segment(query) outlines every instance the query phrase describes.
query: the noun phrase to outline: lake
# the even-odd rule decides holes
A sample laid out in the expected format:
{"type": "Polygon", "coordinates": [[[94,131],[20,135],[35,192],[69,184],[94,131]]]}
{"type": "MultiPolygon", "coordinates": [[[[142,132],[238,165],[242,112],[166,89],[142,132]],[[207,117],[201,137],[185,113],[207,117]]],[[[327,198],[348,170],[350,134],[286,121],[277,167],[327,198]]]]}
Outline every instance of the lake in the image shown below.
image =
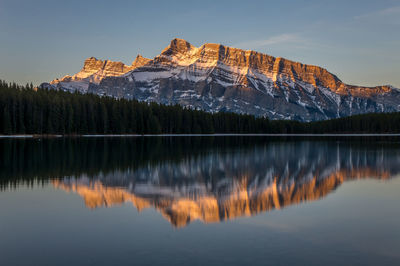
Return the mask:
{"type": "Polygon", "coordinates": [[[400,265],[400,137],[310,137],[230,136],[185,137],[171,136],[167,137],[62,138],[0,139],[0,265],[8,266],[19,265],[400,265]]]}

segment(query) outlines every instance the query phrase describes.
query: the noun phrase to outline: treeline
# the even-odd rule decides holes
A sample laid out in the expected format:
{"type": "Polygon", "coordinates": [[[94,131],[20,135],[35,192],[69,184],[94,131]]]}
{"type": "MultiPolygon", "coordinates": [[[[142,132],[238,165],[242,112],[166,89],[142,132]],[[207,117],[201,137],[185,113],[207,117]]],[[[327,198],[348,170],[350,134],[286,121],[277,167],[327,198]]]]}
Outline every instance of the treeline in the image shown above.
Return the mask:
{"type": "MultiPolygon", "coordinates": [[[[178,137],[136,138],[36,138],[12,138],[0,140],[0,192],[7,188],[15,188],[22,184],[31,185],[45,183],[52,179],[81,177],[98,178],[113,173],[118,173],[122,176],[127,172],[130,178],[135,178],[132,172],[141,168],[147,169],[151,167],[166,164],[173,166],[183,161],[199,161],[212,154],[226,154],[234,149],[243,154],[250,152],[280,149],[285,150],[287,155],[296,147],[301,148],[307,141],[316,139],[324,141],[324,145],[313,142],[313,152],[320,153],[327,150],[337,149],[339,145],[353,150],[354,154],[363,154],[367,150],[384,150],[394,156],[393,152],[399,153],[400,142],[386,141],[394,138],[372,137],[365,138],[343,137],[338,138],[294,137],[250,137],[241,136],[219,137],[178,137]],[[342,141],[338,145],[337,140],[342,141]]],[[[199,181],[211,184],[216,184],[221,176],[217,174],[193,177],[199,181]]],[[[171,177],[166,179],[159,179],[160,185],[169,185],[185,183],[189,180],[171,177]]],[[[377,154],[373,153],[368,157],[384,156],[386,152],[377,154]]],[[[396,169],[400,170],[400,165],[396,169]]]]}
{"type": "Polygon", "coordinates": [[[171,163],[180,162],[184,159],[196,159],[214,153],[224,152],[239,147],[242,151],[251,150],[257,147],[265,147],[268,143],[266,139],[233,136],[228,138],[209,137],[201,138],[182,137],[178,138],[171,137],[157,138],[45,138],[41,139],[29,138],[4,139],[0,141],[0,192],[1,185],[15,179],[38,179],[61,178],[67,176],[79,176],[96,177],[101,173],[105,175],[118,171],[122,172],[164,163],[171,163]]]}
{"type": "Polygon", "coordinates": [[[10,84],[0,80],[0,134],[59,134],[63,135],[100,134],[201,134],[224,133],[360,133],[385,133],[400,132],[400,113],[369,114],[318,122],[302,123],[295,121],[272,121],[265,118],[258,118],[251,115],[242,115],[222,112],[214,114],[185,108],[177,105],[171,106],[141,102],[135,100],[117,99],[109,97],[101,97],[91,94],[84,94],[42,89],[34,90],[32,85],[21,86],[14,83],[10,84]]]}
{"type": "Polygon", "coordinates": [[[356,115],[351,116],[342,118],[314,122],[305,124],[303,126],[306,132],[313,133],[400,133],[400,115],[399,111],[394,113],[375,113],[356,115]]]}
{"type": "Polygon", "coordinates": [[[10,84],[0,81],[0,134],[158,134],[162,133],[167,134],[180,133],[185,134],[228,133],[267,132],[269,124],[268,119],[259,118],[249,115],[240,115],[229,113],[210,114],[206,112],[187,109],[177,105],[171,106],[141,102],[135,100],[117,99],[109,97],[101,97],[91,94],[84,94],[42,89],[34,90],[31,85],[21,86],[14,83],[10,84]]]}

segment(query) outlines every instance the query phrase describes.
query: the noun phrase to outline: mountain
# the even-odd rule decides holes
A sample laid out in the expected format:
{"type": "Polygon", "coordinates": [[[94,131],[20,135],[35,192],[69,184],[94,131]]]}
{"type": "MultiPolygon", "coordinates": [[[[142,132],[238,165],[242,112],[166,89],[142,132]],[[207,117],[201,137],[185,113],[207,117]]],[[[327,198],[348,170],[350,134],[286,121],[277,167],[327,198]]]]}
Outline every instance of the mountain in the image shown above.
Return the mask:
{"type": "Polygon", "coordinates": [[[364,87],[345,84],[337,77],[323,68],[316,66],[303,64],[278,57],[274,57],[253,51],[237,49],[217,44],[207,44],[197,47],[182,39],[174,39],[159,55],[151,60],[138,55],[131,65],[126,65],[120,62],[104,61],[92,57],[85,60],[84,67],[77,74],[41,84],[41,88],[57,89],[132,99],[149,102],[156,102],[169,105],[178,104],[191,108],[214,112],[221,111],[252,114],[258,116],[264,116],[274,119],[292,119],[302,121],[311,121],[342,117],[363,113],[400,111],[400,90],[390,86],[364,87]]]}

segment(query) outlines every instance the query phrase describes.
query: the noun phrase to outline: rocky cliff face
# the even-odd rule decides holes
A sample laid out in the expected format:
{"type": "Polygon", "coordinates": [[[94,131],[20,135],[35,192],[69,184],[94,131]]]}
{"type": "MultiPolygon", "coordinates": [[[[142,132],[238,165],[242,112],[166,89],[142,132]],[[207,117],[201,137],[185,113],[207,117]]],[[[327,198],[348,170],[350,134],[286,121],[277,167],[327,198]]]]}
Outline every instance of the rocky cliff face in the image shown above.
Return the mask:
{"type": "Polygon", "coordinates": [[[84,65],[80,72],[72,76],[67,75],[60,79],[56,79],[50,82],[50,84],[44,83],[40,86],[45,87],[73,91],[77,90],[83,92],[87,92],[88,88],[90,84],[99,84],[104,78],[109,77],[113,77],[120,76],[134,69],[139,66],[143,66],[143,59],[139,57],[133,62],[131,66],[127,66],[121,62],[115,62],[107,60],[102,61],[95,58],[91,57],[85,60],[84,65]]]}
{"type": "Polygon", "coordinates": [[[80,91],[144,101],[153,101],[165,104],[178,104],[192,108],[213,112],[225,111],[251,114],[277,119],[294,119],[304,121],[320,120],[370,112],[388,112],[400,110],[400,91],[390,86],[362,87],[345,84],[337,77],[321,67],[303,64],[285,59],[256,52],[232,48],[217,44],[205,44],[197,48],[183,39],[174,39],[155,59],[148,59],[138,56],[130,67],[119,62],[103,61],[92,58],[87,59],[83,69],[73,77],[68,76],[42,85],[49,88],[80,91]]]}

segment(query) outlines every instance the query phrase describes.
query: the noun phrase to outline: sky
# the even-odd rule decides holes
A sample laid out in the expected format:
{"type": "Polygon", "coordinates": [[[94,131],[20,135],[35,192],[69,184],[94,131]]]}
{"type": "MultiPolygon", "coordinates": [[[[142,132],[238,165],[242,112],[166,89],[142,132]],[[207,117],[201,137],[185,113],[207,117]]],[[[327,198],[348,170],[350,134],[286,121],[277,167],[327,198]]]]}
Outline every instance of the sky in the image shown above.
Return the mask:
{"type": "Polygon", "coordinates": [[[205,43],[218,43],[239,48],[252,50],[326,68],[346,83],[368,86],[388,84],[400,88],[400,0],[328,0],[300,0],[262,1],[252,0],[240,1],[230,0],[176,1],[172,0],[164,1],[132,1],[71,0],[67,1],[49,0],[0,0],[0,79],[22,83],[32,82],[36,85],[68,74],[73,75],[82,68],[84,59],[92,56],[130,64],[139,52],[145,57],[152,58],[160,53],[175,37],[185,39],[197,47],[205,43]]]}

